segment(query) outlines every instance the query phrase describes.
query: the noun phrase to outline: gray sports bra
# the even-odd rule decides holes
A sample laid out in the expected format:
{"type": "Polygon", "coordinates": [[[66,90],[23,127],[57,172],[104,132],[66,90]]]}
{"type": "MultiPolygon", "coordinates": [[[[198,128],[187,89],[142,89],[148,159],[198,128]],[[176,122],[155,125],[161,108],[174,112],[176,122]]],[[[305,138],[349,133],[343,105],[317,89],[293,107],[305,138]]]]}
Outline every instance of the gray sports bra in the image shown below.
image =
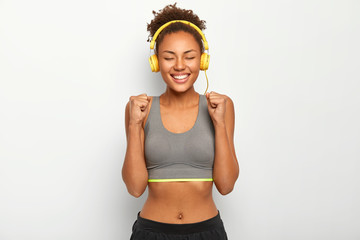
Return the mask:
{"type": "Polygon", "coordinates": [[[207,108],[207,101],[205,95],[199,95],[199,100],[198,115],[194,126],[189,130],[183,133],[174,133],[167,130],[163,125],[160,113],[160,104],[158,96],[153,97],[151,108],[146,122],[144,131],[145,135],[145,157],[149,178],[149,182],[191,181],[212,181],[212,174],[215,150],[215,136],[214,127],[207,108]]]}

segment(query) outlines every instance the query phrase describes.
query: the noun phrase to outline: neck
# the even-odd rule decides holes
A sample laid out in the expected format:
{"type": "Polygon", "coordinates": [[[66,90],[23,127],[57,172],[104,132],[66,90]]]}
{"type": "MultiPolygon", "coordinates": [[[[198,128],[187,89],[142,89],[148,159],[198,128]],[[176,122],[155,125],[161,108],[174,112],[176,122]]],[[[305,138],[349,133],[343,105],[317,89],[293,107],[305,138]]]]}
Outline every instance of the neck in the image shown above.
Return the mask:
{"type": "Polygon", "coordinates": [[[191,88],[185,92],[175,92],[168,88],[166,90],[161,96],[162,104],[177,108],[181,108],[191,106],[198,103],[199,98],[199,94],[197,93],[193,87],[191,88]]]}

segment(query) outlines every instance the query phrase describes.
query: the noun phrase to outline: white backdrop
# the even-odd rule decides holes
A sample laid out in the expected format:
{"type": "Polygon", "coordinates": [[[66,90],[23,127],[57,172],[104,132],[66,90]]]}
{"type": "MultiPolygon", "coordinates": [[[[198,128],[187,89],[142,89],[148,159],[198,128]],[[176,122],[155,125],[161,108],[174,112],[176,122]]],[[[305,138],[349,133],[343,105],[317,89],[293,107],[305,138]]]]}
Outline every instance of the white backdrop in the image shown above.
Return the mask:
{"type": "MultiPolygon", "coordinates": [[[[254,240],[341,239],[360,239],[360,190],[359,186],[360,154],[360,60],[360,2],[355,0],[267,1],[234,0],[212,1],[185,1],[179,1],[178,6],[193,9],[201,18],[206,20],[208,29],[204,31],[209,42],[211,59],[209,71],[210,90],[229,95],[235,103],[236,117],[235,144],[241,171],[234,190],[230,195],[222,196],[215,191],[215,199],[230,239],[254,240]]],[[[49,1],[43,0],[0,0],[0,240],[16,240],[67,239],[108,240],[129,239],[132,224],[146,197],[146,193],[137,200],[128,194],[121,177],[121,170],[126,144],[124,125],[124,109],[129,96],[145,92],[149,95],[160,95],[165,89],[159,74],[152,74],[148,65],[149,48],[146,25],[152,18],[152,10],[158,10],[172,2],[157,0],[152,1],[76,0],[49,1]]],[[[205,79],[202,72],[195,87],[201,94],[205,89],[205,79]]]]}

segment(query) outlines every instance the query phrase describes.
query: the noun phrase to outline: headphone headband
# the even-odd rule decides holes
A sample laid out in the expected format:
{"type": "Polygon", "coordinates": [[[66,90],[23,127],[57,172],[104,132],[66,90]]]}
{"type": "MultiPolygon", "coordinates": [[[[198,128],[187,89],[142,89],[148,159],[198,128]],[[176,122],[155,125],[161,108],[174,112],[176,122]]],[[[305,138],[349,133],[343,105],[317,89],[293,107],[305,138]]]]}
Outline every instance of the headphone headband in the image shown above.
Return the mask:
{"type": "Polygon", "coordinates": [[[208,44],[204,35],[200,29],[194,24],[188,21],[182,20],[172,20],[174,21],[170,21],[161,26],[155,33],[151,41],[150,45],[150,49],[154,49],[155,42],[157,38],[161,31],[169,25],[176,22],[180,22],[188,25],[192,27],[201,35],[203,42],[205,50],[208,50],[209,48],[208,44]]]}

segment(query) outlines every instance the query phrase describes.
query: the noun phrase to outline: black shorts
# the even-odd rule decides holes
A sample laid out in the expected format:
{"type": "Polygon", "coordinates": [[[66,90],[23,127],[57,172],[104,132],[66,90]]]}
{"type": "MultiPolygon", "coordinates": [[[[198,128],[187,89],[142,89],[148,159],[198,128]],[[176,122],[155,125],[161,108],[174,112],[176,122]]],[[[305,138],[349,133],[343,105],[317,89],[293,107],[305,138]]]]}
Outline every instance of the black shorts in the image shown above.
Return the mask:
{"type": "Polygon", "coordinates": [[[142,218],[138,213],[137,219],[134,224],[132,230],[132,234],[130,240],[177,240],[181,239],[202,240],[228,240],[219,212],[215,217],[201,222],[186,224],[174,224],[158,222],[142,218]]]}

